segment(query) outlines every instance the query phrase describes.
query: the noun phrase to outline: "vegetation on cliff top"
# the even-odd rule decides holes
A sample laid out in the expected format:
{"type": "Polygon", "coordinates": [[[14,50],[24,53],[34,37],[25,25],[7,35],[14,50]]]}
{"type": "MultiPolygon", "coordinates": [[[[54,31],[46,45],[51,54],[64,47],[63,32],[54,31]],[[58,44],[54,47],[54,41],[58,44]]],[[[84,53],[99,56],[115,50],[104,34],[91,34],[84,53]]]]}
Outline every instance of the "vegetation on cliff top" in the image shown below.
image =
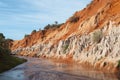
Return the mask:
{"type": "MultiPolygon", "coordinates": [[[[55,23],[46,25],[43,30],[40,29],[38,30],[43,32],[43,35],[45,31],[51,29],[56,29],[61,27],[64,23],[60,23],[60,25],[56,20],[55,23]]],[[[31,35],[29,34],[25,34],[24,37],[25,38],[29,37],[31,35]]],[[[33,34],[37,32],[37,30],[34,30],[30,33],[33,34]]]]}
{"type": "Polygon", "coordinates": [[[58,22],[56,20],[54,24],[49,24],[44,27],[44,30],[56,28],[58,28],[65,23],[58,24],[58,22]]]}
{"type": "Polygon", "coordinates": [[[1,32],[0,34],[0,73],[10,69],[26,61],[25,59],[21,59],[10,55],[11,52],[9,48],[12,44],[11,42],[13,41],[10,39],[5,39],[5,37],[1,32]]]}
{"type": "Polygon", "coordinates": [[[71,16],[73,17],[69,17],[71,18],[69,19],[71,23],[75,23],[79,21],[79,17],[77,16],[71,16]]]}

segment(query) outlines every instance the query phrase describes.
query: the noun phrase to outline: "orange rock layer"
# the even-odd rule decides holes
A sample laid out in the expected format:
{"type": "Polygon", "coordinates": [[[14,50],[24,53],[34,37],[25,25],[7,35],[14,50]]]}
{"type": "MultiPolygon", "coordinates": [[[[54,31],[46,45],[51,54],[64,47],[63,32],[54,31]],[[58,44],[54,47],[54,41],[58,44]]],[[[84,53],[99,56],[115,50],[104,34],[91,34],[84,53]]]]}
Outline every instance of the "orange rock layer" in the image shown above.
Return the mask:
{"type": "MultiPolygon", "coordinates": [[[[110,48],[117,45],[115,44],[113,44],[112,41],[111,35],[114,35],[113,37],[118,40],[119,39],[119,35],[117,37],[116,34],[120,34],[119,33],[119,28],[116,29],[120,24],[120,0],[93,0],[90,4],[86,6],[83,10],[75,12],[75,14],[66,21],[60,28],[56,28],[44,30],[39,31],[31,34],[30,36],[18,41],[14,41],[12,46],[11,49],[14,52],[19,52],[17,53],[23,55],[40,56],[51,57],[60,58],[62,55],[62,58],[66,58],[66,56],[71,55],[72,55],[71,59],[75,60],[81,63],[89,63],[95,66],[96,67],[101,67],[109,70],[111,69],[115,70],[114,69],[119,66],[118,61],[119,63],[119,52],[113,53],[114,51],[114,49],[110,48]],[[91,38],[93,38],[90,36],[95,34],[97,34],[97,38],[101,37],[101,40],[100,38],[98,43],[96,43],[92,42],[91,38]],[[100,45],[104,47],[105,47],[106,50],[102,49],[100,52],[100,45]],[[94,53],[94,47],[96,51],[97,50],[93,56],[92,50],[94,53]],[[108,50],[107,46],[109,43],[109,49],[111,50],[108,50]],[[100,58],[96,58],[96,54],[98,56],[100,56],[100,58]],[[113,55],[117,55],[117,57],[115,56],[113,55]],[[113,60],[113,62],[111,61],[109,60],[113,60]],[[114,28],[113,26],[115,26],[115,29],[114,28]],[[91,53],[91,54],[89,53],[90,51],[91,53]],[[102,36],[100,35],[103,34],[102,36]],[[61,54],[64,53],[66,54],[61,54]],[[111,54],[112,56],[109,55],[111,54]],[[86,55],[87,57],[84,56],[86,55]],[[88,61],[90,60],[91,62],[88,61]]],[[[119,44],[119,42],[115,42],[118,44],[119,44]]]]}

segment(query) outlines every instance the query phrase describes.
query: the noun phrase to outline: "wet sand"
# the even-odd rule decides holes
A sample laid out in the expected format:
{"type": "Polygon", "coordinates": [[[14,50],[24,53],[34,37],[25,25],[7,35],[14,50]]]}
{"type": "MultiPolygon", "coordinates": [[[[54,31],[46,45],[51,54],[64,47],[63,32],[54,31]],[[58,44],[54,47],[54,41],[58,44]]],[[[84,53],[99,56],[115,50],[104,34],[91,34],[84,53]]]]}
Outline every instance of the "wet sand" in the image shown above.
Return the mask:
{"type": "Polygon", "coordinates": [[[52,60],[46,59],[30,58],[26,58],[28,60],[27,62],[16,67],[12,69],[1,74],[0,75],[0,80],[120,80],[119,73],[118,75],[111,73],[104,73],[97,71],[91,70],[87,70],[82,67],[79,64],[79,66],[76,64],[68,64],[64,63],[54,62],[52,60]]]}

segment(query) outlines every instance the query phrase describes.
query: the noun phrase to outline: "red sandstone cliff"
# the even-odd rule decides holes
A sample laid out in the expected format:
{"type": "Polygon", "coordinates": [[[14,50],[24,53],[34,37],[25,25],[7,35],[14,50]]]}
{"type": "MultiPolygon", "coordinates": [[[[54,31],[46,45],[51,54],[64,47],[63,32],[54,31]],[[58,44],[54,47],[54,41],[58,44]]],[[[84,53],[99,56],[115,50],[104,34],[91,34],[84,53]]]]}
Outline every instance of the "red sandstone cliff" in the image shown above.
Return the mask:
{"type": "Polygon", "coordinates": [[[119,40],[120,34],[119,35],[120,29],[119,31],[120,19],[120,0],[93,0],[87,7],[82,10],[77,12],[64,23],[60,28],[56,28],[44,30],[33,33],[28,37],[24,38],[23,40],[15,41],[13,42],[13,46],[10,48],[12,49],[14,54],[18,54],[25,55],[30,56],[28,55],[35,56],[46,56],[44,57],[66,58],[69,56],[74,60],[79,62],[80,63],[84,63],[89,64],[93,66],[108,69],[108,70],[117,68],[120,66],[119,63],[120,58],[119,53],[120,49],[119,44],[120,44],[119,40]],[[115,47],[116,47],[116,49],[112,48],[115,47]],[[93,39],[96,38],[98,39],[93,39]]]}

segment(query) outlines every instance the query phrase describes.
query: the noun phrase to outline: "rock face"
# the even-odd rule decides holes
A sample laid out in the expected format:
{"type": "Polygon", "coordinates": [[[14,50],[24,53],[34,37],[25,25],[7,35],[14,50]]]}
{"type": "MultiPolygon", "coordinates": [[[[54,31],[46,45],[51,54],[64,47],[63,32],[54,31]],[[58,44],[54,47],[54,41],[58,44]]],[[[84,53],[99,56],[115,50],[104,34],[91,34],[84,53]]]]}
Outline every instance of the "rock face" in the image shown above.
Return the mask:
{"type": "Polygon", "coordinates": [[[89,66],[93,66],[95,68],[109,71],[114,71],[120,67],[120,14],[119,16],[120,10],[120,0],[93,0],[88,6],[81,11],[76,12],[72,17],[67,20],[65,24],[64,24],[59,28],[44,30],[33,33],[28,37],[23,39],[24,40],[16,41],[14,42],[12,48],[11,46],[12,52],[12,54],[15,54],[27,56],[44,57],[48,58],[65,59],[71,59],[78,62],[79,63],[84,64],[89,66]]]}

